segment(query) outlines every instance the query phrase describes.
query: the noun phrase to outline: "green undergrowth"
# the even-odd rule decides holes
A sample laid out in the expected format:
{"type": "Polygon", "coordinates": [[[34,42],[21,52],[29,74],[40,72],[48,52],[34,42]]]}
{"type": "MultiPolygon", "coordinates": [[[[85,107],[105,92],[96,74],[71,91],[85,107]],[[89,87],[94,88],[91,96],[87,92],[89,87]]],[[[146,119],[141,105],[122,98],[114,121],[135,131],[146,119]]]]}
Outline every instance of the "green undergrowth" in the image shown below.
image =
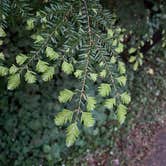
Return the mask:
{"type": "MultiPolygon", "coordinates": [[[[148,138],[150,134],[153,138],[153,134],[160,131],[155,131],[155,125],[161,126],[161,128],[165,126],[165,121],[166,117],[165,113],[166,105],[166,97],[165,93],[166,89],[166,74],[165,70],[166,66],[166,52],[160,50],[161,42],[156,47],[152,48],[152,50],[147,54],[144,62],[144,66],[135,74],[133,82],[131,87],[132,95],[133,100],[130,106],[126,126],[123,127],[119,133],[119,140],[126,143],[122,143],[124,148],[131,145],[133,140],[128,140],[128,136],[130,135],[130,132],[135,130],[136,128],[140,130],[138,134],[138,138],[140,133],[144,133],[144,137],[148,138]],[[142,128],[138,126],[140,126],[145,126],[142,128]]],[[[122,152],[115,147],[115,156],[120,159],[122,165],[128,165],[131,159],[131,158],[126,156],[126,151],[125,150],[122,152]]],[[[137,159],[132,158],[133,161],[137,159]]],[[[143,150],[139,153],[143,153],[143,150]]]]}
{"type": "MultiPolygon", "coordinates": [[[[165,72],[166,63],[165,65],[166,56],[161,52],[159,56],[155,57],[156,52],[152,52],[145,62],[147,65],[139,70],[133,77],[133,83],[131,86],[133,100],[130,107],[126,123],[120,130],[118,130],[117,123],[113,118],[109,116],[109,113],[102,110],[97,112],[95,116],[98,122],[94,129],[84,129],[81,133],[81,139],[77,141],[75,147],[67,148],[65,145],[65,128],[60,129],[54,125],[53,121],[55,112],[53,111],[55,106],[58,107],[58,104],[55,105],[56,91],[52,91],[53,83],[50,83],[38,86],[30,86],[25,89],[13,92],[1,92],[1,99],[0,104],[1,108],[4,108],[0,115],[0,125],[1,129],[0,134],[1,139],[0,142],[1,145],[0,150],[1,150],[0,161],[1,165],[36,165],[40,164],[47,165],[80,165],[81,160],[82,165],[86,165],[85,159],[82,163],[83,158],[89,153],[93,153],[97,150],[101,151],[107,148],[107,152],[111,154],[115,154],[118,156],[124,156],[116,147],[115,142],[117,138],[126,137],[130,130],[137,124],[153,123],[154,121],[158,121],[162,122],[164,115],[165,103],[164,105],[166,85],[165,72]]],[[[110,154],[110,162],[113,159],[110,154]]],[[[122,162],[125,158],[121,158],[122,162]]],[[[1,87],[3,87],[2,82],[1,83],[1,87]]]]}
{"type": "MultiPolygon", "coordinates": [[[[0,76],[0,116],[0,166],[66,166],[87,166],[86,158],[90,155],[94,155],[96,152],[107,153],[110,166],[114,159],[118,158],[123,166],[127,161],[124,154],[120,151],[117,145],[117,140],[125,140],[132,129],[138,124],[144,124],[156,122],[162,123],[164,118],[165,98],[164,93],[166,89],[165,70],[166,66],[165,39],[165,32],[163,27],[164,13],[164,5],[154,5],[154,15],[145,15],[151,9],[144,9],[143,19],[138,29],[130,31],[128,26],[124,28],[123,24],[129,25],[127,21],[122,24],[122,15],[118,12],[113,13],[108,11],[103,13],[98,6],[92,1],[87,1],[89,5],[87,6],[86,1],[72,1],[68,3],[61,4],[61,0],[57,1],[60,8],[56,9],[56,2],[46,0],[38,6],[36,0],[34,5],[27,1],[27,6],[24,0],[19,4],[18,1],[13,1],[14,5],[10,6],[10,1],[3,0],[6,5],[0,5],[6,14],[2,14],[2,28],[0,25],[0,76]],[[157,31],[162,31],[162,42],[157,45],[144,55],[142,48],[153,44],[153,36],[157,31]],[[48,7],[52,2],[55,3],[52,7],[57,13],[57,17],[52,17],[52,8],[48,7]],[[78,10],[76,13],[68,12],[70,3],[74,4],[74,11],[78,10]],[[83,45],[79,38],[85,38],[84,46],[81,54],[79,45],[83,45]],[[89,30],[91,21],[94,23],[92,27],[93,33],[89,30]],[[56,27],[56,32],[54,26],[57,25],[57,20],[61,23],[56,27]],[[94,37],[94,47],[90,37],[94,37]],[[91,50],[93,57],[89,61],[91,50]],[[78,51],[81,57],[76,57],[78,51]],[[11,13],[10,20],[6,19],[11,13]],[[103,14],[108,17],[100,18],[103,14]],[[142,33],[135,33],[140,29],[142,33]],[[113,52],[110,57],[110,48],[113,52]],[[54,39],[50,37],[55,33],[54,39]],[[65,26],[60,27],[62,22],[65,26]],[[50,34],[50,30],[55,32],[50,34]],[[81,63],[76,63],[79,59],[81,63]],[[65,123],[70,121],[70,125],[65,123]],[[81,28],[77,29],[78,24],[81,28]],[[66,137],[66,128],[67,130],[67,140],[66,137]],[[19,5],[23,5],[22,9],[19,5]],[[144,29],[141,25],[145,25],[144,29]],[[46,41],[50,38],[50,42],[46,41]],[[34,60],[34,64],[30,63],[34,60]],[[84,65],[79,65],[83,62],[84,65]],[[83,93],[87,90],[88,93],[83,93]]],[[[130,21],[129,14],[125,15],[128,19],[123,20],[130,21]]],[[[139,5],[137,10],[140,11],[139,5]]],[[[133,7],[131,11],[135,11],[133,7]]],[[[131,25],[135,24],[131,21],[131,25]]]]}

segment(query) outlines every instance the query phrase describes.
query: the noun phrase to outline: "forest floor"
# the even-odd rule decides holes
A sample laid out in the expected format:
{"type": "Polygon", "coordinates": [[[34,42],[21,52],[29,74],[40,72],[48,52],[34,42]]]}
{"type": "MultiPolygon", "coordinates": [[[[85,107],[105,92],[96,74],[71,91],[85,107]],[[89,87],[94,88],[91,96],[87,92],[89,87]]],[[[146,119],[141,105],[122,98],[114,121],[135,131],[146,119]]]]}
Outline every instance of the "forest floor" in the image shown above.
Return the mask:
{"type": "Polygon", "coordinates": [[[151,149],[151,154],[148,156],[144,163],[144,165],[149,166],[166,166],[166,129],[164,130],[157,134],[157,135],[154,140],[154,144],[153,142],[154,146],[153,151],[151,149]]]}
{"type": "MultiPolygon", "coordinates": [[[[119,165],[134,166],[166,166],[166,69],[166,58],[163,54],[163,56],[150,56],[145,62],[145,67],[140,70],[136,75],[132,88],[133,98],[134,98],[130,108],[130,115],[128,123],[128,126],[132,126],[126,136],[119,139],[117,143],[119,148],[119,152],[121,153],[120,158],[121,161],[119,165]]],[[[114,162],[114,166],[118,166],[118,162],[114,162]]]]}
{"type": "Polygon", "coordinates": [[[121,128],[116,140],[116,144],[113,151],[113,154],[110,155],[110,151],[107,151],[99,155],[96,153],[92,154],[89,161],[87,165],[90,166],[110,166],[110,162],[114,166],[166,166],[166,56],[154,56],[150,55],[141,69],[135,74],[134,81],[131,91],[133,100],[130,107],[128,115],[127,124],[121,128]]]}

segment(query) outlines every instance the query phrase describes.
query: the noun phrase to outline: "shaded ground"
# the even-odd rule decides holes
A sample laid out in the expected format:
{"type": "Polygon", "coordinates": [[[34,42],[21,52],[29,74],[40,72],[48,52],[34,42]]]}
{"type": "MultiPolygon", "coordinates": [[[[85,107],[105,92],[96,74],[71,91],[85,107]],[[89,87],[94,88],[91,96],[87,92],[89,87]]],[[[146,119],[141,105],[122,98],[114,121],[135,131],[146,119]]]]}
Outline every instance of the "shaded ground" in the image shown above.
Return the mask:
{"type": "Polygon", "coordinates": [[[144,67],[138,74],[134,82],[132,91],[134,100],[131,105],[130,109],[131,117],[129,117],[128,125],[132,126],[127,135],[128,136],[121,136],[117,143],[118,144],[119,152],[122,151],[120,157],[119,155],[119,160],[121,160],[121,164],[119,165],[130,166],[166,166],[164,163],[166,158],[166,148],[164,149],[166,146],[166,113],[166,80],[166,58],[163,54],[159,57],[155,57],[155,53],[154,56],[148,57],[148,60],[145,62],[144,67]],[[165,137],[165,142],[163,141],[165,137]]]}
{"type": "Polygon", "coordinates": [[[150,155],[147,158],[145,162],[145,166],[166,166],[166,130],[162,131],[156,136],[156,137],[154,141],[154,148],[150,155]]]}
{"type": "MultiPolygon", "coordinates": [[[[128,114],[127,125],[122,127],[116,136],[115,140],[116,144],[115,147],[107,147],[104,149],[99,149],[93,153],[87,154],[84,161],[86,161],[86,165],[91,166],[141,166],[166,166],[166,102],[166,57],[162,53],[161,56],[149,56],[142,69],[137,73],[132,86],[132,96],[133,100],[128,114]]],[[[153,53],[150,55],[156,55],[153,53]]]]}

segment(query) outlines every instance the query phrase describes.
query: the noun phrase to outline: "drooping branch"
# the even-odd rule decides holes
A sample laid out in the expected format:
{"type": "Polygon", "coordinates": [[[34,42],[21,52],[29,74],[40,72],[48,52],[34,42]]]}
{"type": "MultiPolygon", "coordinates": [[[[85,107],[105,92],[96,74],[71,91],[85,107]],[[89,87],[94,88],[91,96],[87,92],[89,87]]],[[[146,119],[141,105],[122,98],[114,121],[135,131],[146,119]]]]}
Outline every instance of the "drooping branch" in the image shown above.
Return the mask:
{"type": "Polygon", "coordinates": [[[85,68],[84,70],[84,74],[82,82],[82,86],[81,90],[80,94],[81,93],[79,98],[79,102],[77,111],[80,112],[81,110],[81,105],[82,99],[84,95],[85,91],[86,80],[88,72],[88,68],[90,60],[91,48],[93,43],[92,38],[92,34],[91,30],[90,19],[88,11],[87,3],[86,0],[83,0],[83,1],[85,8],[87,20],[88,27],[88,31],[89,41],[88,40],[89,44],[89,49],[87,53],[85,68]]]}

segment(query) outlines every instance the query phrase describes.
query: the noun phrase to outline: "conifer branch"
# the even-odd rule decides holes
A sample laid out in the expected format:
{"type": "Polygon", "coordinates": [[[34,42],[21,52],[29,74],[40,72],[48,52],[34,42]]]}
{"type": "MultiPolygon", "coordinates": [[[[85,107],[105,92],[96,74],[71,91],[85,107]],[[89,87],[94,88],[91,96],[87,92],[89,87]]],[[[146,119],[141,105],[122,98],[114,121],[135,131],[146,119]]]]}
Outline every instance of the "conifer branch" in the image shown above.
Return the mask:
{"type": "Polygon", "coordinates": [[[115,82],[113,78],[112,72],[110,70],[106,60],[104,56],[102,54],[102,58],[106,67],[107,70],[111,72],[109,72],[111,80],[111,81],[114,87],[115,91],[117,91],[117,89],[115,85],[115,82]]]}
{"type": "MultiPolygon", "coordinates": [[[[130,95],[125,91],[126,79],[127,81],[125,64],[118,57],[114,57],[114,55],[120,55],[121,51],[123,51],[123,45],[120,40],[121,30],[112,27],[112,21],[110,12],[103,9],[99,1],[100,0],[92,1],[87,0],[73,1],[53,1],[49,1],[46,6],[37,12],[30,13],[31,18],[24,13],[32,9],[28,7],[33,6],[31,3],[22,3],[27,0],[23,0],[17,4],[25,7],[21,12],[19,6],[16,5],[11,8],[16,10],[13,14],[19,14],[26,22],[25,30],[29,30],[28,35],[32,33],[32,37],[35,41],[31,44],[34,46],[34,50],[29,52],[30,56],[20,53],[15,56],[15,61],[10,67],[6,67],[4,62],[5,58],[3,52],[0,52],[0,76],[4,77],[8,76],[8,90],[15,90],[21,83],[22,77],[24,77],[25,82],[29,84],[35,84],[38,78],[44,81],[49,81],[53,79],[55,74],[57,75],[58,83],[57,91],[60,91],[57,99],[63,108],[55,117],[55,124],[59,126],[70,123],[66,130],[67,135],[66,142],[67,146],[73,145],[79,135],[79,128],[78,124],[82,123],[84,127],[91,127],[95,125],[95,120],[93,117],[93,112],[101,107],[98,105],[102,102],[105,109],[111,110],[118,107],[118,118],[121,125],[123,123],[127,113],[126,106],[130,101],[130,95]],[[25,73],[21,72],[25,69],[25,73]]],[[[0,27],[0,38],[3,38],[7,35],[3,29],[5,27],[0,27]]],[[[2,46],[3,42],[4,41],[0,41],[2,46]]]]}
{"type": "Polygon", "coordinates": [[[78,110],[77,108],[78,114],[81,110],[81,105],[82,99],[85,94],[85,88],[87,75],[89,63],[90,62],[90,58],[91,48],[93,43],[92,38],[92,34],[90,22],[90,18],[89,16],[88,9],[87,5],[86,0],[83,0],[84,5],[86,13],[88,28],[89,44],[89,49],[87,54],[86,63],[85,65],[84,74],[83,78],[82,83],[81,93],[79,99],[78,110]]]}
{"type": "Polygon", "coordinates": [[[68,9],[68,11],[64,16],[60,23],[53,28],[54,30],[50,33],[45,41],[40,47],[38,51],[33,55],[25,65],[21,68],[20,73],[25,69],[29,67],[27,66],[30,65],[33,60],[37,57],[38,57],[40,53],[43,49],[44,48],[46,47],[49,41],[59,27],[61,27],[62,24],[66,21],[67,21],[68,16],[71,11],[72,7],[71,7],[69,11],[68,9]]]}

